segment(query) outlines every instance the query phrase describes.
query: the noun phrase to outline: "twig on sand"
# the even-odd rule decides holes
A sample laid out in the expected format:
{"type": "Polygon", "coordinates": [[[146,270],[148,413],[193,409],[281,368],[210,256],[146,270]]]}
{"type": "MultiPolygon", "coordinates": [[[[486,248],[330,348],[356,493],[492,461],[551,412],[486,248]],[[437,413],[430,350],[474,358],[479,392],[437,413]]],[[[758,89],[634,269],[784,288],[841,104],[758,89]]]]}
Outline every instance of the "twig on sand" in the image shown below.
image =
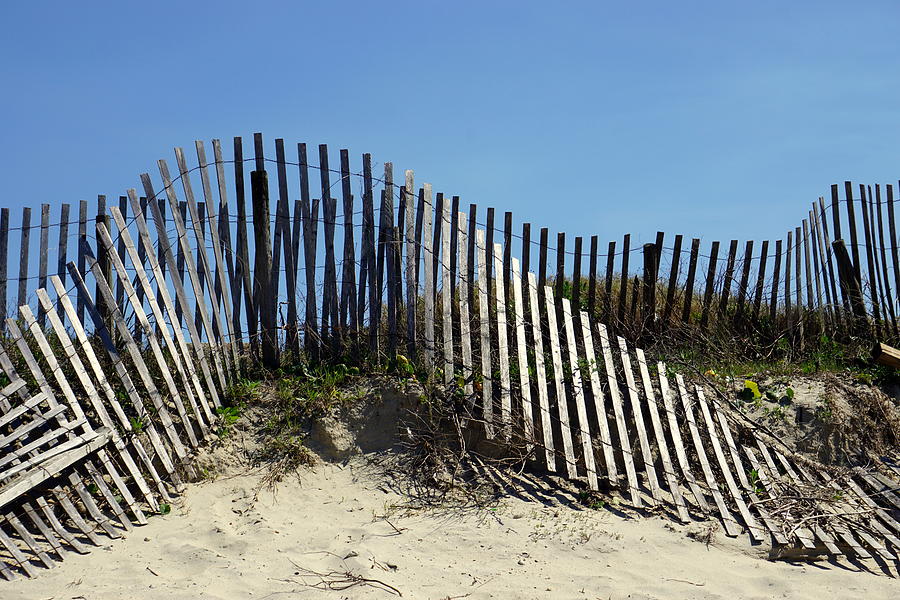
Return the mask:
{"type": "Polygon", "coordinates": [[[315,589],[324,590],[341,591],[357,586],[370,586],[396,595],[400,597],[403,595],[397,588],[378,579],[364,577],[349,570],[339,571],[330,571],[326,573],[321,573],[301,566],[291,561],[298,570],[301,580],[288,580],[295,583],[315,589]],[[303,578],[314,578],[319,579],[310,584],[303,578]]]}

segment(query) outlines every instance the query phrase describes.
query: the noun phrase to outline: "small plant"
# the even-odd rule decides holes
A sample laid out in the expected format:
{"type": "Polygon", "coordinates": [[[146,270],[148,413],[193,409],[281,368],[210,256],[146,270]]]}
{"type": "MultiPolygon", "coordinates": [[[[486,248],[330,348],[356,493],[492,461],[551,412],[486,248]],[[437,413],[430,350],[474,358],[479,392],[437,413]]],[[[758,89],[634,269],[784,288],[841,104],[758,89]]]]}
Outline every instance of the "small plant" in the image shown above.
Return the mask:
{"type": "Polygon", "coordinates": [[[219,438],[225,438],[229,434],[234,423],[238,421],[242,412],[242,406],[223,406],[217,408],[216,412],[220,419],[220,426],[217,428],[216,433],[219,438]]]}
{"type": "Polygon", "coordinates": [[[738,394],[740,399],[746,402],[754,402],[758,400],[762,397],[758,384],[750,380],[744,380],[744,387],[738,394]]]}
{"type": "Polygon", "coordinates": [[[762,495],[763,491],[761,484],[759,473],[758,469],[753,469],[748,472],[748,478],[750,485],[753,489],[754,494],[758,496],[762,495]]]}
{"type": "Polygon", "coordinates": [[[136,433],[141,433],[144,428],[144,423],[140,418],[136,417],[130,417],[129,422],[132,430],[136,433]]]}
{"type": "Polygon", "coordinates": [[[158,513],[161,515],[166,515],[170,513],[171,511],[171,505],[167,503],[161,503],[158,508],[158,513]]]}
{"type": "Polygon", "coordinates": [[[581,490],[578,495],[580,503],[593,510],[600,510],[604,508],[606,504],[605,500],[600,499],[595,492],[587,490],[581,490]]]}

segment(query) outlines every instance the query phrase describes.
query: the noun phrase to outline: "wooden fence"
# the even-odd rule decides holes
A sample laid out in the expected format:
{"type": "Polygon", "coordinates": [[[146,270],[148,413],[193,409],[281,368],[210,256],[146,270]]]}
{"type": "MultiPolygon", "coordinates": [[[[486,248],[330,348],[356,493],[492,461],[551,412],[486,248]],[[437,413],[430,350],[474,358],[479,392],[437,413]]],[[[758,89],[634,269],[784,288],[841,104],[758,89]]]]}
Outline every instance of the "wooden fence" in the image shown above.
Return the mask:
{"type": "Polygon", "coordinates": [[[682,521],[716,518],[730,537],[747,533],[755,543],[892,563],[900,550],[900,510],[893,462],[841,479],[799,458],[706,391],[648,358],[633,342],[649,332],[659,336],[669,328],[760,327],[772,322],[793,331],[856,335],[865,330],[895,336],[897,257],[892,187],[855,197],[816,202],[804,224],[773,244],[732,244],[721,258],[718,241],[702,252],[700,240],[692,240],[683,277],[682,236],[632,249],[629,235],[602,255],[596,236],[585,253],[581,237],[569,253],[563,233],[552,248],[545,228],[533,243],[529,223],[516,235],[511,212],[497,229],[494,208],[460,210],[460,199],[416,186],[412,170],[396,183],[390,162],[376,169],[367,153],[356,171],[344,149],[334,170],[324,145],[313,165],[299,143],[296,160],[288,160],[282,140],[276,140],[274,158],[266,156],[262,135],[256,134],[253,156],[245,158],[241,138],[235,138],[230,159],[215,139],[210,162],[203,142],[196,142],[196,166],[176,148],[176,172],[159,160],[157,177],[141,175],[141,194],[131,189],[112,206],[102,196],[94,213],[82,202],[76,227],[65,204],[57,220],[42,206],[35,279],[28,276],[32,253],[30,211],[25,208],[22,228],[10,227],[8,209],[0,210],[0,297],[7,298],[8,282],[18,281],[15,316],[5,322],[0,365],[8,381],[0,395],[0,575],[33,574],[36,562],[51,567],[68,549],[83,552],[102,535],[117,536],[165,505],[190,466],[190,454],[214,431],[223,396],[248,365],[257,361],[275,368],[285,352],[309,360],[386,361],[400,353],[466,399],[472,426],[492,440],[524,439],[533,449],[533,464],[579,482],[589,489],[612,488],[636,508],[654,506],[682,521]],[[820,505],[822,515],[806,521],[773,505],[799,485],[836,486],[843,501],[820,505]],[[12,231],[20,232],[19,279],[6,276],[12,231]],[[864,524],[838,519],[840,512],[869,515],[864,524]],[[864,236],[861,244],[854,210],[859,201],[864,236]],[[270,198],[268,169],[275,172],[276,199],[270,198]],[[50,248],[56,248],[56,273],[49,273],[50,248]],[[883,213],[887,213],[890,241],[884,242],[883,213]],[[556,258],[555,277],[548,275],[549,258],[556,258]],[[341,203],[331,194],[340,182],[341,203]],[[318,174],[319,199],[311,194],[318,174]],[[841,206],[849,211],[842,229],[841,206]]]}

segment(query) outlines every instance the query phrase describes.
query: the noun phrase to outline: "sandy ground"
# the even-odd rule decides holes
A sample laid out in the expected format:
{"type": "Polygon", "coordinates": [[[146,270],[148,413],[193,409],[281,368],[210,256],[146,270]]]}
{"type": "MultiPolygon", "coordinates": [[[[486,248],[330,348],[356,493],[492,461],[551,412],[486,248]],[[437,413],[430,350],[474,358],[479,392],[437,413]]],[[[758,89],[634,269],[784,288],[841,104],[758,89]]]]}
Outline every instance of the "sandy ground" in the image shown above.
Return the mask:
{"type": "Polygon", "coordinates": [[[98,599],[387,598],[572,598],[582,599],[729,598],[887,599],[900,597],[900,582],[843,564],[823,563],[790,564],[767,561],[744,540],[728,540],[719,534],[710,545],[687,536],[702,526],[682,527],[662,517],[629,518],[620,512],[574,507],[557,492],[540,493],[534,498],[506,497],[494,507],[464,512],[403,510],[404,498],[387,488],[360,456],[342,466],[324,463],[296,479],[282,481],[275,494],[262,490],[254,500],[260,477],[247,473],[189,485],[170,515],[152,518],[148,525],[85,556],[69,554],[63,564],[35,579],[0,584],[0,599],[98,599]]]}

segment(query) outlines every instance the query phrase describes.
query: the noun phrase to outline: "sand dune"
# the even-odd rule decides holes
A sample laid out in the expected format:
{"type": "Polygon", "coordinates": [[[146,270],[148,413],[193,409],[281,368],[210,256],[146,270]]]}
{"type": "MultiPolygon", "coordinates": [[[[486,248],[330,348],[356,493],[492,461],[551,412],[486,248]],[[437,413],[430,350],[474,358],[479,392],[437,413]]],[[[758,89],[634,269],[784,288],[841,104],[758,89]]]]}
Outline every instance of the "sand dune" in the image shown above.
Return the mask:
{"type": "Polygon", "coordinates": [[[188,486],[174,511],[86,556],[70,555],[62,565],[34,580],[0,583],[2,599],[102,599],[383,598],[550,598],[601,599],[726,598],[849,598],[884,599],[900,597],[899,581],[827,562],[797,565],[766,561],[743,540],[728,540],[718,533],[710,545],[687,536],[703,526],[682,527],[662,517],[624,518],[609,511],[572,508],[558,492],[539,494],[533,499],[507,497],[492,508],[466,512],[403,510],[404,498],[387,488],[360,456],[343,466],[323,463],[296,479],[285,480],[274,493],[262,490],[254,500],[260,475],[246,472],[188,486]]]}

